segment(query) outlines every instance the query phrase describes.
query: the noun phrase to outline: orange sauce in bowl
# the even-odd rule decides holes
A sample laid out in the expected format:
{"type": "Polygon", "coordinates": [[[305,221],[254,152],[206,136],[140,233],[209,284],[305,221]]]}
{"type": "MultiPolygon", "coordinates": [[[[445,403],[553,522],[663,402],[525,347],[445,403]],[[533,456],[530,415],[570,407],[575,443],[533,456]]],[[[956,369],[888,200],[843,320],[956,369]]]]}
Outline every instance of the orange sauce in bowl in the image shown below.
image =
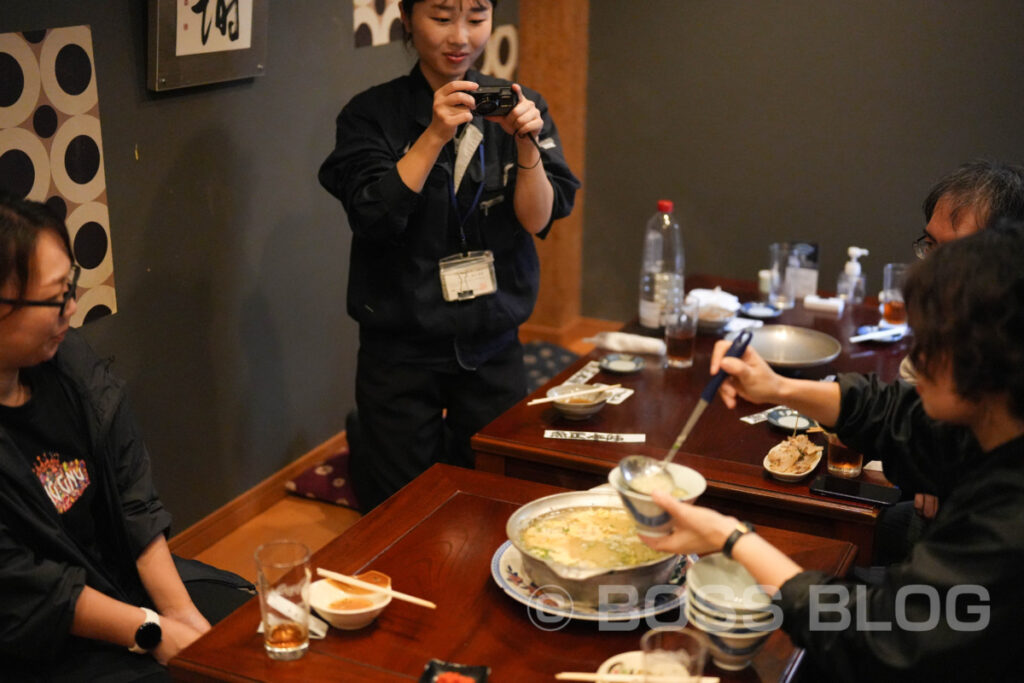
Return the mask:
{"type": "Polygon", "coordinates": [[[360,610],[374,607],[374,603],[367,598],[357,597],[349,597],[334,601],[329,604],[329,608],[333,610],[360,610]]]}
{"type": "Polygon", "coordinates": [[[593,394],[582,396],[571,397],[558,401],[562,403],[584,405],[595,403],[598,402],[602,397],[604,395],[598,392],[594,392],[593,394]]]}

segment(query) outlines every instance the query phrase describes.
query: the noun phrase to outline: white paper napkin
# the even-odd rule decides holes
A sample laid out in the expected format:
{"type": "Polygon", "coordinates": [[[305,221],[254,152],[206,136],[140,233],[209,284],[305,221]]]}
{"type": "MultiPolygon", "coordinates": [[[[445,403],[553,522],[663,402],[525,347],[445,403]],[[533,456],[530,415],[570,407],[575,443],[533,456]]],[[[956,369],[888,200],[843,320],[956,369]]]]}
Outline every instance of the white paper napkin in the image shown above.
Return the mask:
{"type": "Polygon", "coordinates": [[[737,332],[744,329],[753,329],[761,327],[764,325],[764,321],[762,320],[739,317],[736,317],[727,324],[724,329],[726,333],[737,332]]]}
{"type": "Polygon", "coordinates": [[[686,298],[688,300],[696,299],[701,307],[714,306],[734,312],[739,311],[740,305],[738,298],[733,294],[723,291],[719,286],[712,290],[706,289],[694,289],[687,293],[686,298]]]}
{"type": "MultiPolygon", "coordinates": [[[[309,636],[313,639],[321,639],[326,636],[329,625],[311,612],[310,611],[308,623],[309,636]]],[[[291,617],[294,611],[298,609],[297,606],[275,594],[271,594],[269,598],[274,604],[275,609],[291,617]]],[[[261,634],[264,632],[262,618],[256,632],[261,634]]]]}
{"type": "Polygon", "coordinates": [[[594,336],[583,340],[605,350],[619,352],[659,355],[664,355],[666,351],[665,341],[659,339],[641,335],[618,332],[601,332],[594,336]]]}

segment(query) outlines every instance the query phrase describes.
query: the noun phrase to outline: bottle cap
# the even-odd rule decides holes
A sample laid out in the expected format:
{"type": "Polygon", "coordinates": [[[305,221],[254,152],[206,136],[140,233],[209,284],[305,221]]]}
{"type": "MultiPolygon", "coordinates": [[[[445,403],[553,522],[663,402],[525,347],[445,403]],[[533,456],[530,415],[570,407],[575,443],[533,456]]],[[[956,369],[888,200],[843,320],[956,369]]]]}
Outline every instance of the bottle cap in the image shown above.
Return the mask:
{"type": "Polygon", "coordinates": [[[674,210],[674,205],[672,201],[668,200],[658,200],[657,204],[657,208],[659,212],[664,213],[670,213],[674,210]]]}

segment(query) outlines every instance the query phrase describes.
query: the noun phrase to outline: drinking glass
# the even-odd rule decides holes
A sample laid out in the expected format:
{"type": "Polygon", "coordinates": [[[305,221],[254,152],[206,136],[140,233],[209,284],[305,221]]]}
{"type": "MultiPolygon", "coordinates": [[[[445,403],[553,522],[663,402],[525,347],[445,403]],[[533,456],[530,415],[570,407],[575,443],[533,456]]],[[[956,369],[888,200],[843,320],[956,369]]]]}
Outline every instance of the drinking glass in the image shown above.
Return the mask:
{"type": "Polygon", "coordinates": [[[302,657],[308,649],[308,626],[310,614],[309,593],[311,576],[310,549],[302,543],[291,541],[273,541],[256,548],[255,557],[258,573],[258,588],[265,648],[269,658],[277,660],[294,660],[302,657]]]}
{"type": "Polygon", "coordinates": [[[846,478],[856,478],[862,473],[863,454],[848,448],[833,434],[828,434],[828,439],[826,460],[828,473],[834,476],[846,478]]]}
{"type": "Polygon", "coordinates": [[[688,368],[693,365],[699,314],[699,303],[695,298],[688,301],[680,300],[666,302],[664,316],[666,353],[664,365],[669,368],[688,368]]]}
{"type": "Polygon", "coordinates": [[[702,676],[708,652],[708,637],[692,627],[666,626],[653,629],[644,634],[641,639],[641,648],[643,652],[643,670],[647,675],[671,677],[681,682],[696,681],[702,676]]]}
{"type": "Polygon", "coordinates": [[[906,324],[907,317],[903,294],[903,288],[908,264],[900,263],[889,263],[884,266],[883,275],[883,288],[880,298],[880,302],[882,309],[882,317],[885,322],[892,325],[906,324]]]}
{"type": "Polygon", "coordinates": [[[778,242],[770,244],[770,274],[769,303],[782,310],[792,308],[797,300],[817,291],[818,267],[818,244],[806,242],[778,242]]]}

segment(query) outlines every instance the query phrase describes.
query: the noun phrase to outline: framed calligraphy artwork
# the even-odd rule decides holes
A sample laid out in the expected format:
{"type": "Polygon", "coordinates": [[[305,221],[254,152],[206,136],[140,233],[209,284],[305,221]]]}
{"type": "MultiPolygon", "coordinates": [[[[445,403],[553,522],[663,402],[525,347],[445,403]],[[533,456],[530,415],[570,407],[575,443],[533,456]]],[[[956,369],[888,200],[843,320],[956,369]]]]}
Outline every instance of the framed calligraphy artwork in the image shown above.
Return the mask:
{"type": "Polygon", "coordinates": [[[262,75],[266,67],[268,0],[148,0],[149,24],[147,84],[150,90],[160,91],[254,77],[262,75]]]}

